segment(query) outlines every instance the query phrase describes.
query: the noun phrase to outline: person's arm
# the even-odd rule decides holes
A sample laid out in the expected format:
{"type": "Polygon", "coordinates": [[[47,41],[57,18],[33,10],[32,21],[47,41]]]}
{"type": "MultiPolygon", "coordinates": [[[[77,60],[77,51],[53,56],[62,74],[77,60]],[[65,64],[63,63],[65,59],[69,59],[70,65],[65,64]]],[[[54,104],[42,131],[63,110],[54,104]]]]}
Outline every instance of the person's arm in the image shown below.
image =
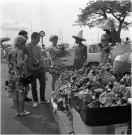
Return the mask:
{"type": "Polygon", "coordinates": [[[28,54],[27,49],[26,47],[23,51],[24,61],[23,59],[24,64],[27,60],[28,54]]]}
{"type": "Polygon", "coordinates": [[[17,66],[19,66],[24,63],[23,58],[24,54],[23,56],[23,51],[22,50],[18,50],[17,53],[17,66]]]}
{"type": "Polygon", "coordinates": [[[46,58],[48,57],[45,50],[42,51],[42,55],[45,59],[46,58]]]}
{"type": "Polygon", "coordinates": [[[84,58],[86,61],[87,57],[87,47],[85,45],[84,52],[84,58]]]}
{"type": "Polygon", "coordinates": [[[12,56],[12,51],[13,50],[9,51],[9,53],[7,57],[8,59],[8,64],[11,64],[12,56]]]}
{"type": "Polygon", "coordinates": [[[27,53],[26,55],[25,53],[23,63],[26,63],[27,59],[28,55],[27,57],[27,53]]]}
{"type": "Polygon", "coordinates": [[[50,56],[53,61],[56,59],[56,52],[51,48],[49,51],[50,56]]]}

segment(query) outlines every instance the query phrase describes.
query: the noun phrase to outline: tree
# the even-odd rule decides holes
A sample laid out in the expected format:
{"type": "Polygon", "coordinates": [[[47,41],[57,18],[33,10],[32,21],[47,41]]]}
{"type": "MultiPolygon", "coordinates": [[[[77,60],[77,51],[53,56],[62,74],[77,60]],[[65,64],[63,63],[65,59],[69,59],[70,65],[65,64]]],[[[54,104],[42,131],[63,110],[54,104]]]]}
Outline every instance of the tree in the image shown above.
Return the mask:
{"type": "Polygon", "coordinates": [[[105,20],[109,17],[109,15],[116,20],[116,28],[118,40],[117,41],[120,39],[121,28],[122,29],[128,30],[128,27],[132,22],[128,22],[127,23],[126,18],[130,16],[132,11],[131,10],[131,0],[124,0],[120,1],[114,0],[106,0],[108,1],[102,0],[90,0],[87,4],[85,8],[83,9],[79,9],[81,10],[81,14],[78,15],[78,20],[77,20],[75,25],[85,26],[89,26],[87,27],[91,28],[96,26],[100,23],[105,20]]]}

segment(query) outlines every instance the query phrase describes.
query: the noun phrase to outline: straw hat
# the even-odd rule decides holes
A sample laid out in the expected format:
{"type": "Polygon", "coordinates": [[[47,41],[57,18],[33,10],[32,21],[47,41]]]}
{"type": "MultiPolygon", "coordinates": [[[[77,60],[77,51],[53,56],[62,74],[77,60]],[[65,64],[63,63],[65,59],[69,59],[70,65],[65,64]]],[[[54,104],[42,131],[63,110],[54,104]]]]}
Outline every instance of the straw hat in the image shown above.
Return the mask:
{"type": "Polygon", "coordinates": [[[115,26],[115,25],[113,20],[111,19],[107,19],[103,25],[102,24],[102,29],[107,30],[111,30],[116,27],[115,26]]]}
{"type": "Polygon", "coordinates": [[[87,40],[83,38],[83,32],[84,31],[80,30],[77,35],[73,35],[72,37],[76,39],[79,39],[83,41],[85,41],[87,40]]]}

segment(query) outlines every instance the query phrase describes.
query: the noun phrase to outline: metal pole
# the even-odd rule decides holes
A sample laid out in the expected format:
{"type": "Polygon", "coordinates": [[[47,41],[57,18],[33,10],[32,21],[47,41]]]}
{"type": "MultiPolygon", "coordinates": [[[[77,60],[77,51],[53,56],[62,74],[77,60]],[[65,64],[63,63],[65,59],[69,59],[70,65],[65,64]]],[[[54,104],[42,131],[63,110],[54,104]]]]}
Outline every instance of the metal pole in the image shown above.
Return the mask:
{"type": "Polygon", "coordinates": [[[43,46],[43,37],[41,37],[41,42],[43,46]]]}

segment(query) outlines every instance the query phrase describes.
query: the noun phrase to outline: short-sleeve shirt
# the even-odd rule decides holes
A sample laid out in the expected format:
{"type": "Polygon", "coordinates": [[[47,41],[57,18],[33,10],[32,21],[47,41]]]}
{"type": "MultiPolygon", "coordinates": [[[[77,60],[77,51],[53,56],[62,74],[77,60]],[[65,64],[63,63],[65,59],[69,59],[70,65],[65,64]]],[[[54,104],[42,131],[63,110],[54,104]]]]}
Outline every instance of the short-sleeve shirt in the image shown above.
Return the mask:
{"type": "Polygon", "coordinates": [[[87,47],[86,46],[82,44],[83,45],[78,45],[75,49],[75,58],[77,58],[78,60],[78,58],[83,60],[87,58],[87,47]]]}
{"type": "Polygon", "coordinates": [[[27,44],[24,50],[24,55],[25,53],[28,57],[27,58],[27,68],[30,70],[35,70],[39,69],[39,68],[44,66],[42,54],[41,48],[37,45],[34,46],[32,43],[28,43],[30,44],[27,44]]]}

